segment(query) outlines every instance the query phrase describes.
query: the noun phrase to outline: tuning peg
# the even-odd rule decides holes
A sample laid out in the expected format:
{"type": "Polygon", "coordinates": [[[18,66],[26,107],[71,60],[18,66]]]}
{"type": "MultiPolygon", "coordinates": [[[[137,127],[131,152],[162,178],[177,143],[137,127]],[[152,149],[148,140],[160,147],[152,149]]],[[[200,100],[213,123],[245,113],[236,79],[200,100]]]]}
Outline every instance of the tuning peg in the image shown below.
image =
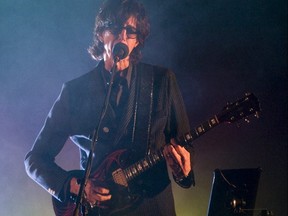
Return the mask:
{"type": "Polygon", "coordinates": [[[252,94],[250,92],[246,92],[245,95],[246,96],[250,96],[252,94]]]}
{"type": "Polygon", "coordinates": [[[248,118],[244,118],[244,120],[246,123],[250,123],[250,120],[248,118]]]}
{"type": "Polygon", "coordinates": [[[227,102],[225,107],[224,108],[224,109],[229,110],[229,108],[231,105],[231,103],[229,102],[227,102]]]}

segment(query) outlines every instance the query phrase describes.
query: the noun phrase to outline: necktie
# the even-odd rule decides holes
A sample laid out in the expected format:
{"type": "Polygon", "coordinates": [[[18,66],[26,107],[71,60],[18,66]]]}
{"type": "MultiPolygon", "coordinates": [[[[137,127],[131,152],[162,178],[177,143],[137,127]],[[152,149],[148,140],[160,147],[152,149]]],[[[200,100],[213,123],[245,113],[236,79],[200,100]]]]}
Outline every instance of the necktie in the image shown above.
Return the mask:
{"type": "Polygon", "coordinates": [[[128,100],[129,94],[128,84],[126,78],[120,76],[116,76],[114,80],[113,88],[111,98],[111,105],[113,106],[116,116],[117,120],[123,113],[123,112],[128,100]]]}
{"type": "Polygon", "coordinates": [[[124,106],[128,99],[129,93],[128,84],[126,79],[122,77],[119,79],[121,79],[119,83],[119,90],[117,96],[117,106],[120,107],[124,106]]]}

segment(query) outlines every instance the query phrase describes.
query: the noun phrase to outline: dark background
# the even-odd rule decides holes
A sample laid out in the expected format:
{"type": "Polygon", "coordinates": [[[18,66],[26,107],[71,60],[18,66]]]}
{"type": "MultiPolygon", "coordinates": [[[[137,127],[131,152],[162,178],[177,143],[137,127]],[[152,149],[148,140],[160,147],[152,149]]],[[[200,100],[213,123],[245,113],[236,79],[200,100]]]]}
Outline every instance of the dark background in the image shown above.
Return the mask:
{"type": "MultiPolygon", "coordinates": [[[[196,175],[196,188],[185,190],[174,186],[175,198],[178,216],[202,216],[206,215],[211,187],[213,171],[217,168],[224,169],[254,168],[259,167],[263,169],[258,189],[256,208],[266,208],[273,211],[276,216],[287,216],[287,56],[287,2],[283,0],[166,0],[146,0],[145,4],[150,18],[152,32],[145,46],[143,61],[171,68],[176,74],[186,104],[192,128],[221,111],[227,102],[241,98],[245,92],[253,92],[259,99],[262,111],[259,119],[251,118],[250,124],[222,124],[194,142],[196,154],[194,168],[196,175]]],[[[96,0],[64,0],[60,1],[12,0],[0,0],[0,113],[1,175],[0,180],[1,190],[0,197],[1,215],[53,215],[50,203],[50,195],[29,179],[24,170],[23,159],[38,133],[49,110],[60,91],[62,83],[87,72],[93,68],[96,64],[87,53],[87,48],[91,44],[94,19],[100,2],[96,0]]],[[[65,148],[67,152],[59,162],[69,169],[77,166],[78,152],[74,146],[68,142],[65,148]]]]}

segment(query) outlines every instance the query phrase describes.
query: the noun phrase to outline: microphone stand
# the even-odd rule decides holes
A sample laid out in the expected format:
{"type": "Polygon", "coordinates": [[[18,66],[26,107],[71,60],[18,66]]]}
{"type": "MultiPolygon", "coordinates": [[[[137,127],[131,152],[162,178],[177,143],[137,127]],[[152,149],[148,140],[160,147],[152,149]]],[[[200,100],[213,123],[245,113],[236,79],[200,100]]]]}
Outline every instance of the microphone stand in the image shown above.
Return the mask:
{"type": "Polygon", "coordinates": [[[93,159],[93,155],[95,148],[97,142],[99,137],[99,128],[102,122],[107,111],[108,106],[111,94],[112,84],[113,86],[114,79],[116,72],[116,64],[120,59],[117,55],[114,59],[114,63],[111,72],[111,81],[110,79],[108,90],[106,94],[104,103],[98,125],[94,130],[93,132],[93,136],[91,142],[91,147],[90,149],[84,174],[84,177],[81,179],[79,191],[76,200],[76,206],[73,213],[73,216],[77,216],[79,215],[80,205],[82,206],[82,215],[86,215],[88,213],[87,210],[83,204],[83,200],[84,196],[85,188],[86,185],[91,172],[91,170],[93,159]]]}

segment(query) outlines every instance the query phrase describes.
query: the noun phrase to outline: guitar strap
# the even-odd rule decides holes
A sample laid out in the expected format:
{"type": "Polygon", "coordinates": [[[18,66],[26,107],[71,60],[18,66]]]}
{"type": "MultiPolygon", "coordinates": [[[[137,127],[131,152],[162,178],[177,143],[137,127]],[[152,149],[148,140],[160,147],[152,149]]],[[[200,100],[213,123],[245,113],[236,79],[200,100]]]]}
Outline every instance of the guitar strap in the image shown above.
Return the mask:
{"type": "Polygon", "coordinates": [[[129,69],[127,70],[132,70],[133,72],[131,78],[131,82],[130,93],[126,107],[126,112],[124,113],[118,126],[118,131],[117,129],[116,135],[114,139],[113,146],[116,147],[119,143],[119,142],[126,132],[129,124],[133,115],[134,101],[135,101],[136,93],[135,88],[136,90],[136,85],[137,75],[135,72],[135,67],[130,64],[129,69]]]}
{"type": "Polygon", "coordinates": [[[131,85],[130,94],[128,101],[126,114],[124,115],[122,120],[118,131],[114,141],[114,146],[116,146],[120,140],[127,129],[131,127],[127,126],[132,122],[131,142],[132,144],[131,148],[135,150],[136,148],[138,153],[140,154],[136,156],[142,157],[149,152],[150,144],[149,145],[150,140],[151,120],[152,116],[153,94],[153,86],[154,80],[153,71],[153,67],[147,65],[140,64],[136,65],[133,65],[133,72],[134,76],[131,81],[131,85]]]}
{"type": "Polygon", "coordinates": [[[150,153],[150,133],[151,129],[152,111],[153,106],[154,86],[154,79],[153,66],[141,64],[137,69],[137,80],[138,84],[136,100],[135,105],[133,126],[132,141],[132,149],[136,149],[140,154],[136,156],[142,157],[150,153]]]}

